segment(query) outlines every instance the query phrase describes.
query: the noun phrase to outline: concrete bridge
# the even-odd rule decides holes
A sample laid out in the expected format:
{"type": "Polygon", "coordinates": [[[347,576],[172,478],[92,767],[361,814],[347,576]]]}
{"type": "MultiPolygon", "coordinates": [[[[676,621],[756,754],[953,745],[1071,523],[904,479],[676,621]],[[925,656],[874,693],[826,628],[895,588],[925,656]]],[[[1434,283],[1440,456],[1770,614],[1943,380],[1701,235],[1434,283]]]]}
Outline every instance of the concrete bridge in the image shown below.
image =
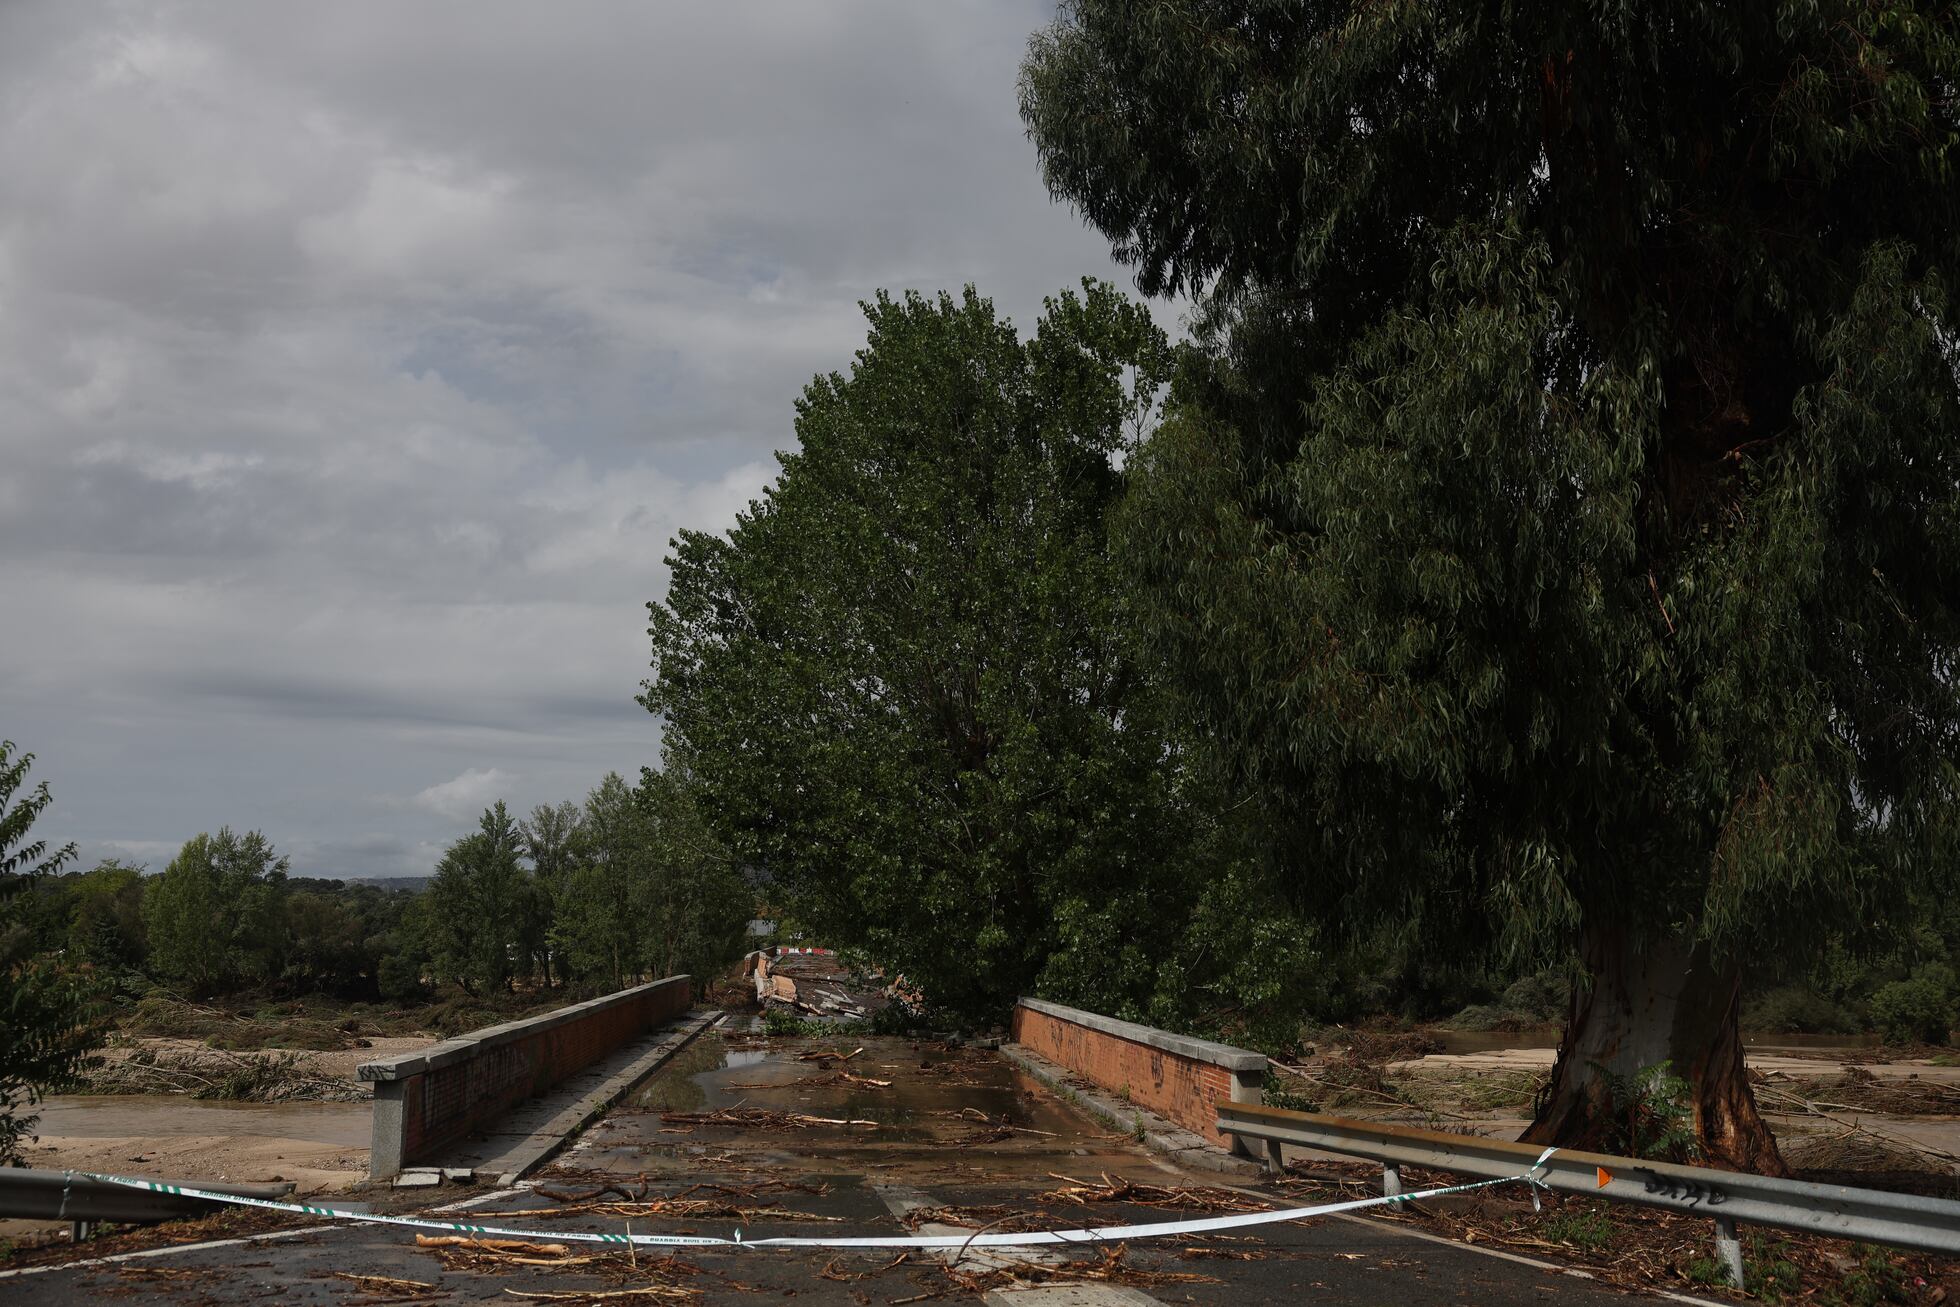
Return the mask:
{"type": "MultiPolygon", "coordinates": [[[[1208,1127],[1216,1101],[1257,1092],[1257,1055],[1037,1003],[1020,1011],[1014,1040],[996,1049],[931,1038],[768,1036],[752,1014],[682,1013],[663,990],[671,1019],[650,1034],[599,1008],[619,1046],[599,1049],[571,1018],[548,1024],[550,1054],[521,1052],[540,1032],[510,1031],[395,1065],[376,1122],[385,1131],[449,1130],[439,1162],[477,1155],[470,1182],[374,1187],[373,1210],[543,1232],[515,1243],[249,1211],[100,1239],[3,1273],[0,1301],[81,1304],[116,1299],[155,1303],[752,1302],[763,1297],[848,1306],[949,1301],[1042,1305],[1311,1303],[1622,1302],[1629,1296],[1555,1266],[1442,1240],[1406,1225],[1344,1216],[1114,1245],[1029,1249],[626,1248],[553,1240],[551,1232],[773,1236],[905,1236],[1133,1225],[1308,1202],[1226,1153],[1208,1127]],[[475,1093],[486,1103],[543,1066],[573,1077],[516,1109],[534,1124],[529,1134],[481,1121],[450,1130],[475,1093]],[[424,1112],[407,1080],[447,1069],[452,1078],[424,1112]]],[[[430,1161],[408,1144],[380,1168],[430,1161]]]]}

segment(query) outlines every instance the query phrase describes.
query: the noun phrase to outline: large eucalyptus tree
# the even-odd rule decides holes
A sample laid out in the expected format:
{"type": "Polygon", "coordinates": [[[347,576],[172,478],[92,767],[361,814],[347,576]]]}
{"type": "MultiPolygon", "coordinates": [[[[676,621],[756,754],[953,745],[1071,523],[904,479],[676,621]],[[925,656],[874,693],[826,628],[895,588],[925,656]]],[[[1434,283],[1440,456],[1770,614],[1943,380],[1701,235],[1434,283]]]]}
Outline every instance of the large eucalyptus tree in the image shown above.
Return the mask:
{"type": "Polygon", "coordinates": [[[1743,1075],[1737,1024],[1740,959],[1892,911],[1907,884],[1952,866],[1960,721],[1954,653],[1960,636],[1960,9],[1945,1],[1640,4],[1162,0],[1070,0],[1024,64],[1021,104],[1050,185],[1108,235],[1146,289],[1198,296],[1201,347],[1138,471],[1132,530],[1157,599],[1153,625],[1214,735],[1265,800],[1299,895],[1339,920],[1424,919],[1438,941],[1576,948],[1587,969],[1531,1139],[1592,1138],[1616,1077],[1665,1061],[1686,1079],[1707,1155],[1772,1171],[1781,1164],[1743,1075]]]}

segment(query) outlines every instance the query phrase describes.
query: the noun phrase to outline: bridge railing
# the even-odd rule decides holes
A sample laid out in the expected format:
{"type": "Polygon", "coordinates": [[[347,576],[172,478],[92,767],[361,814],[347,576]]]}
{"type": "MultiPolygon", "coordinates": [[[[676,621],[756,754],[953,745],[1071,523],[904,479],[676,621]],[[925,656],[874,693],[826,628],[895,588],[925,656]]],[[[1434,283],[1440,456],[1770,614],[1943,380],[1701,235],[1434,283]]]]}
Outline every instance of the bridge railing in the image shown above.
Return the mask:
{"type": "Polygon", "coordinates": [[[620,1047],[686,1012],[691,1000],[691,978],[682,975],[644,984],[575,1005],[462,1035],[417,1052],[365,1063],[357,1067],[357,1079],[375,1084],[369,1175],[374,1179],[390,1178],[405,1167],[439,1156],[441,1150],[620,1047]]]}
{"type": "MultiPolygon", "coordinates": [[[[1814,1183],[1560,1148],[1535,1171],[1544,1187],[1565,1193],[1643,1205],[1713,1220],[1717,1255],[1735,1284],[1742,1284],[1741,1250],[1736,1226],[1748,1224],[1949,1255],[1960,1254],[1960,1202],[1892,1192],[1814,1183]]],[[[1402,1192],[1400,1167],[1413,1166],[1489,1179],[1518,1175],[1532,1169],[1544,1150],[1536,1145],[1240,1103],[1219,1104],[1217,1130],[1241,1141],[1262,1144],[1270,1168],[1280,1166],[1282,1144],[1382,1162],[1384,1193],[1402,1192]]]]}

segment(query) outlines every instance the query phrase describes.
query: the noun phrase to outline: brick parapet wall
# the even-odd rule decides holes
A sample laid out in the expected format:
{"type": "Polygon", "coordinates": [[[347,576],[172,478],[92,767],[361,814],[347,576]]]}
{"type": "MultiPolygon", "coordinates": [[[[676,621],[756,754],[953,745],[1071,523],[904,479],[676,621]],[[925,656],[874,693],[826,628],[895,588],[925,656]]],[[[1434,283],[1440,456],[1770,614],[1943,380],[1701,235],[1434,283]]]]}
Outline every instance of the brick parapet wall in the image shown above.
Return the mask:
{"type": "Polygon", "coordinates": [[[1256,1053],[1178,1036],[1055,1005],[1024,1000],[1014,1009],[1012,1029],[1015,1042],[1099,1087],[1123,1097],[1222,1147],[1233,1148],[1233,1139],[1216,1131],[1218,1103],[1260,1101],[1266,1060],[1256,1053]]]}
{"type": "Polygon", "coordinates": [[[681,975],[643,985],[587,1002],[448,1040],[418,1053],[361,1065],[357,1076],[376,1085],[369,1174],[382,1179],[405,1167],[436,1159],[440,1151],[486,1126],[518,1103],[540,1094],[631,1041],[685,1013],[691,1002],[691,978],[681,975]]]}

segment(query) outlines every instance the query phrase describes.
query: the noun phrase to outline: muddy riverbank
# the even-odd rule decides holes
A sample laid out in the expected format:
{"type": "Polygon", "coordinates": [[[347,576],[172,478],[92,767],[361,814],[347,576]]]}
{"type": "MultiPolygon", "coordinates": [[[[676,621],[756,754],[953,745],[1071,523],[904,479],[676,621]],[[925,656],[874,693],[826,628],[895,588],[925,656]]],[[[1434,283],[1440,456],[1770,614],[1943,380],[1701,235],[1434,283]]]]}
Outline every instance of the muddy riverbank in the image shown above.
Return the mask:
{"type": "Polygon", "coordinates": [[[22,1151],[27,1166],[43,1169],[74,1169],[159,1178],[185,1178],[245,1182],[292,1180],[303,1194],[343,1190],[365,1180],[372,1106],[366,1102],[216,1103],[169,1095],[88,1095],[52,1097],[41,1106],[37,1138],[22,1151]]]}

